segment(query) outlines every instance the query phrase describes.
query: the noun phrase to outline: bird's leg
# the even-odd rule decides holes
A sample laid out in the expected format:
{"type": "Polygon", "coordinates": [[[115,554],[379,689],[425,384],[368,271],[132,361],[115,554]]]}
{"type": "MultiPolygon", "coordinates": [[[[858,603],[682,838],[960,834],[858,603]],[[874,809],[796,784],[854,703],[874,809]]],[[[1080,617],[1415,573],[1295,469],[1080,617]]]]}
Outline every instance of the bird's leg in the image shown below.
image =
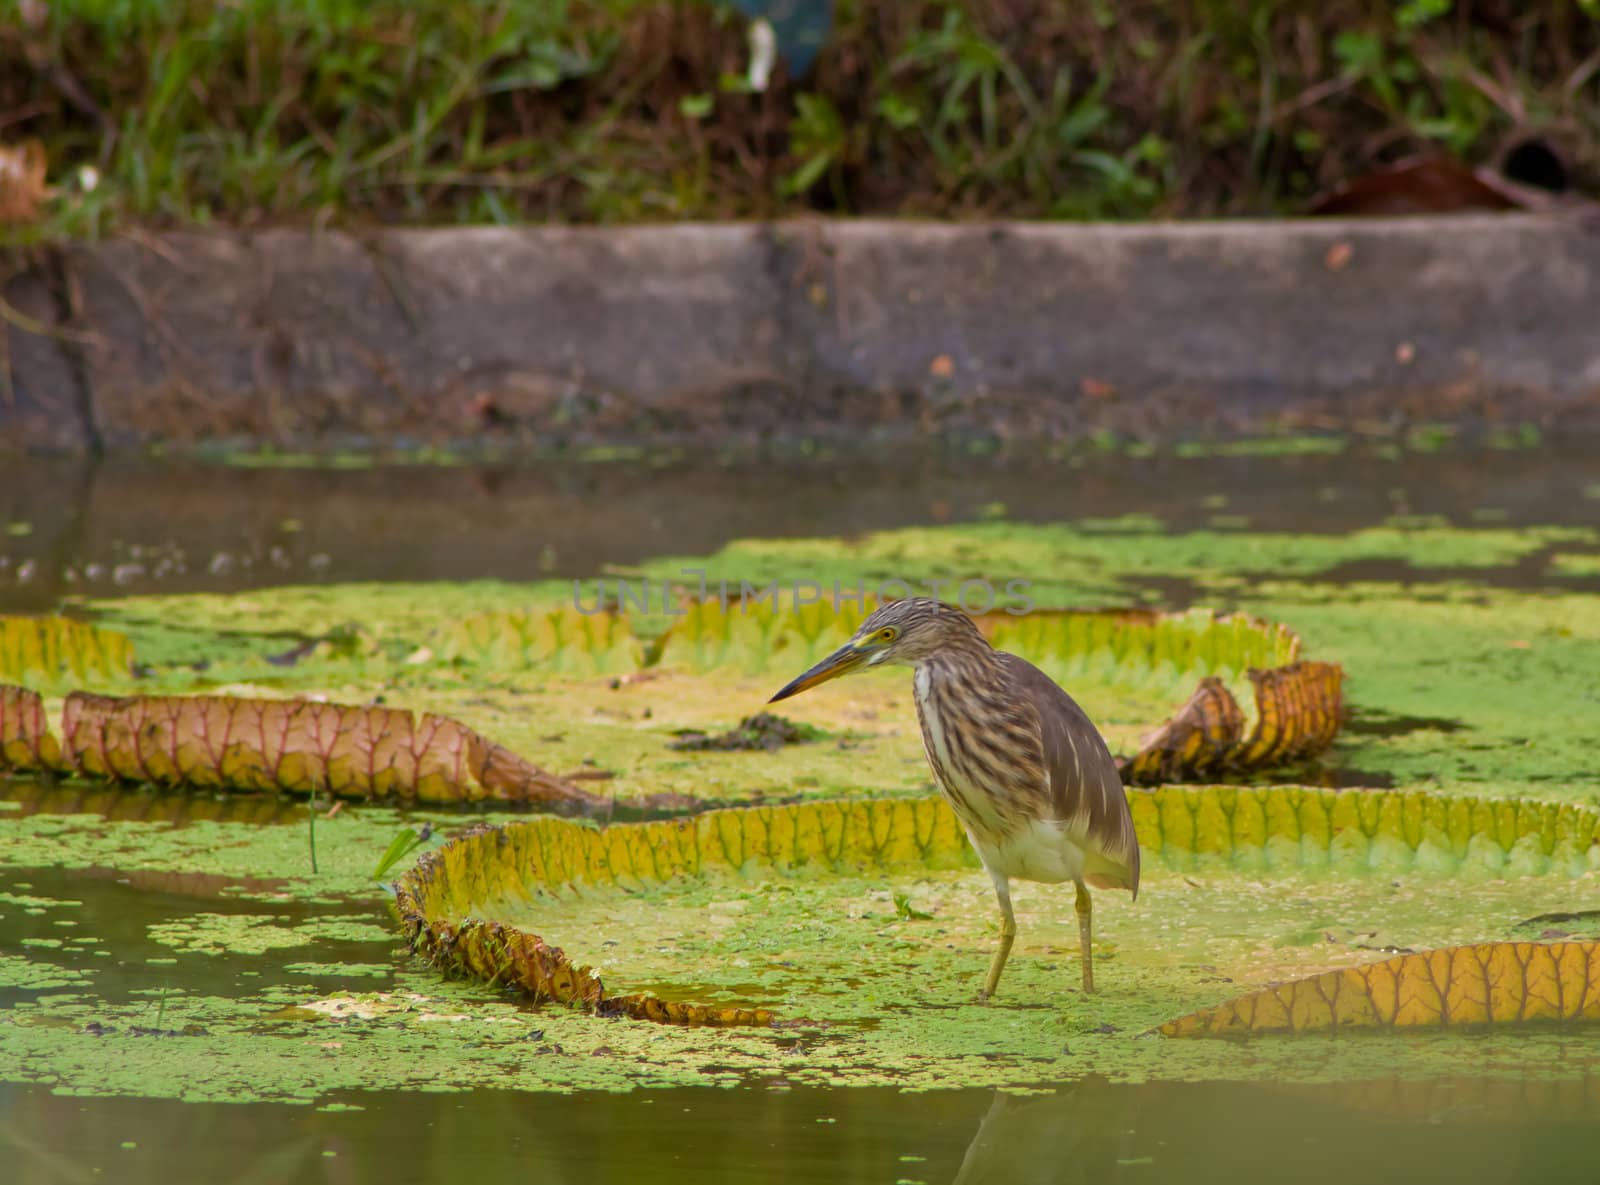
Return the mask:
{"type": "Polygon", "coordinates": [[[996,873],[991,874],[1002,915],[1002,922],[999,945],[992,960],[985,986],[979,994],[979,1001],[989,1000],[996,990],[1016,934],[1016,927],[1009,889],[1009,878],[996,873]]]}
{"type": "Polygon", "coordinates": [[[1079,921],[1083,990],[1087,995],[1094,992],[1091,943],[1092,919],[1092,902],[1090,894],[1084,882],[1080,880],[1077,884],[1077,889],[1075,906],[1079,921]]]}

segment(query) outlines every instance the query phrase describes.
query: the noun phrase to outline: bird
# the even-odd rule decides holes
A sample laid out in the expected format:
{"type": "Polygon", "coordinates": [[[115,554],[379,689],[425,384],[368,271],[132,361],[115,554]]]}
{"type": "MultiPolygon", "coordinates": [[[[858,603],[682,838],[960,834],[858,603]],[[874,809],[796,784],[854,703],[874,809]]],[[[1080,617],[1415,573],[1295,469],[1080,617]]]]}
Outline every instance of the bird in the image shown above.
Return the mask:
{"type": "Polygon", "coordinates": [[[848,642],[787,684],[768,701],[774,704],[837,677],[886,664],[914,667],[913,689],[925,753],[939,789],[964,829],[993,885],[1001,915],[1000,938],[979,1000],[993,998],[1017,933],[1009,885],[1013,878],[1049,884],[1075,883],[1083,992],[1093,993],[1091,887],[1128,889],[1136,901],[1141,863],[1136,832],[1114,759],[1091,719],[1049,676],[1019,656],[995,649],[964,610],[924,596],[889,600],[867,616],[848,642]]]}

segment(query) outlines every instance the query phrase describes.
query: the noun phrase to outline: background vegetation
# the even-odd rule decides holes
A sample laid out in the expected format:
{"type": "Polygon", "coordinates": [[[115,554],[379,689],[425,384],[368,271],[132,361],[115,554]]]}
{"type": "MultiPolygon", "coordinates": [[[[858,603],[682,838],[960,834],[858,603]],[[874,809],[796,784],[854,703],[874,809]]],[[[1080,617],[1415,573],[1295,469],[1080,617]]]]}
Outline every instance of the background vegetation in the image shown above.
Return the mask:
{"type": "Polygon", "coordinates": [[[797,213],[1075,218],[1201,216],[1295,210],[1323,189],[1384,162],[1432,148],[1475,164],[1491,160],[1515,130],[1534,129],[1562,148],[1580,185],[1600,173],[1600,0],[836,0],[829,40],[797,78],[780,63],[764,92],[750,87],[746,16],[711,0],[160,0],[0,0],[0,144],[41,139],[61,198],[50,210],[54,230],[92,234],[121,219],[148,223],[340,220],[418,223],[550,219],[585,222],[761,217],[797,213]]]}

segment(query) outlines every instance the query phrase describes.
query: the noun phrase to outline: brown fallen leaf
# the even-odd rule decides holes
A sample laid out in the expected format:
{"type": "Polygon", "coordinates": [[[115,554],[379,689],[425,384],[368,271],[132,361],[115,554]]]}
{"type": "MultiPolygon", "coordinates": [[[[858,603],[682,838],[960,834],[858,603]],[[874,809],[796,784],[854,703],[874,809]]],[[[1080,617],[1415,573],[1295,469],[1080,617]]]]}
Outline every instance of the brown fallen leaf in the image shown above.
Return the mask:
{"type": "Polygon", "coordinates": [[[1528,198],[1517,188],[1487,170],[1476,170],[1449,158],[1431,155],[1407,158],[1382,169],[1348,181],[1312,201],[1306,212],[1314,216],[1364,217],[1452,213],[1468,211],[1503,211],[1530,207],[1528,198]]]}
{"type": "Polygon", "coordinates": [[[1358,1028],[1469,1027],[1555,1021],[1600,1020],[1600,942],[1492,942],[1402,955],[1362,967],[1331,971],[1249,994],[1165,1023],[1159,1031],[1171,1037],[1220,1036],[1358,1028]]]}
{"type": "Polygon", "coordinates": [[[47,158],[43,144],[34,138],[15,146],[0,145],[0,224],[31,222],[38,218],[39,208],[49,192],[46,184],[47,158]]]}

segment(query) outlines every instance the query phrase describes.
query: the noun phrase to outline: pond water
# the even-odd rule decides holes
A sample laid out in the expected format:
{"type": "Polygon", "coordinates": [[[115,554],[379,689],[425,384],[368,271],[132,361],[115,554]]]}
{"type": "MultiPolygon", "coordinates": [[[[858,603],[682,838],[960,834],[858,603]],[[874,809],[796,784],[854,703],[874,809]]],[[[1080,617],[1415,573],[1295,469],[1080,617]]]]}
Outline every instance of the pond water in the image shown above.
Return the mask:
{"type": "MultiPolygon", "coordinates": [[[[1591,1181],[1600,1145],[1600,1040],[1590,1031],[1313,1038],[1303,1045],[1189,1044],[1170,1055],[1136,1031],[1225,995],[1257,970],[1346,966],[1444,940],[1600,938],[1600,873],[1579,867],[1509,878],[1342,874],[1156,863],[1136,913],[1118,896],[1097,907],[1099,998],[1051,994],[1074,977],[1069,913],[1024,890],[1013,1003],[971,1008],[962,977],[981,973],[991,925],[978,873],[908,881],[904,906],[883,886],[852,883],[838,907],[911,966],[946,968],[895,1002],[893,965],[841,981],[867,993],[831,1035],[728,1041],[519,1005],[488,988],[446,983],[401,948],[372,866],[399,826],[432,826],[431,847],[483,815],[349,803],[334,816],[296,801],[0,780],[0,1157],[6,1181],[347,1183],[395,1180],[972,1182],[1444,1180],[1467,1183],[1591,1181]]],[[[552,581],[654,571],[682,556],[850,575],[958,560],[1037,577],[1049,596],[1175,608],[1243,608],[1297,628],[1312,655],[1345,663],[1353,718],[1326,766],[1276,780],[1595,806],[1600,782],[1585,723],[1600,717],[1600,440],[1505,436],[1488,443],[1299,441],[1212,448],[991,455],[865,447],[849,456],[647,455],[420,465],[110,461],[96,466],[26,459],[0,492],[0,613],[63,610],[131,633],[153,689],[372,697],[449,712],[551,767],[724,802],[928,792],[904,685],[868,683],[795,712],[838,742],[772,754],[671,752],[673,728],[730,723],[793,674],[781,659],[735,680],[687,674],[666,689],[439,660],[433,620],[551,595],[552,581]],[[348,616],[375,632],[367,650],[309,649],[348,616]]],[[[667,957],[707,963],[700,981],[731,993],[769,989],[731,969],[759,896],[711,891],[656,905],[692,942],[667,957]]],[[[1182,670],[1083,692],[1118,744],[1194,683],[1182,670]]],[[[584,919],[568,942],[587,960],[624,952],[646,970],[661,943],[584,919]]]]}
{"type": "Polygon", "coordinates": [[[464,1093],[344,1092],[320,1108],[65,1097],[39,1087],[0,1086],[0,1144],[13,1185],[105,1180],[130,1185],[206,1182],[210,1185],[350,1185],[381,1182],[482,1180],[639,1185],[674,1182],[827,1182],[884,1185],[1091,1185],[1102,1182],[1226,1185],[1408,1181],[1575,1184],[1594,1180],[1600,1081],[1543,1090],[1486,1090],[1472,1078],[1435,1081],[1425,1090],[1392,1081],[1286,1089],[1239,1083],[1124,1085],[1086,1079],[1053,1093],[1016,1097],[969,1089],[907,1095],[891,1089],[737,1088],[526,1096],[490,1088],[464,1093]]]}
{"type": "Polygon", "coordinates": [[[996,518],[1034,524],[1148,515],[1172,532],[1205,529],[1339,533],[1400,518],[1439,518],[1456,525],[1600,523],[1595,437],[1565,437],[1533,447],[1457,448],[1425,453],[1339,440],[1283,455],[1134,455],[1078,451],[1061,460],[1034,454],[988,456],[884,446],[840,456],[771,458],[654,456],[425,466],[350,462],[311,468],[114,459],[98,465],[30,458],[9,461],[0,509],[0,612],[49,610],[64,596],[232,590],[315,581],[442,581],[583,578],[660,555],[705,555],[735,539],[858,535],[864,532],[996,518]]]}

